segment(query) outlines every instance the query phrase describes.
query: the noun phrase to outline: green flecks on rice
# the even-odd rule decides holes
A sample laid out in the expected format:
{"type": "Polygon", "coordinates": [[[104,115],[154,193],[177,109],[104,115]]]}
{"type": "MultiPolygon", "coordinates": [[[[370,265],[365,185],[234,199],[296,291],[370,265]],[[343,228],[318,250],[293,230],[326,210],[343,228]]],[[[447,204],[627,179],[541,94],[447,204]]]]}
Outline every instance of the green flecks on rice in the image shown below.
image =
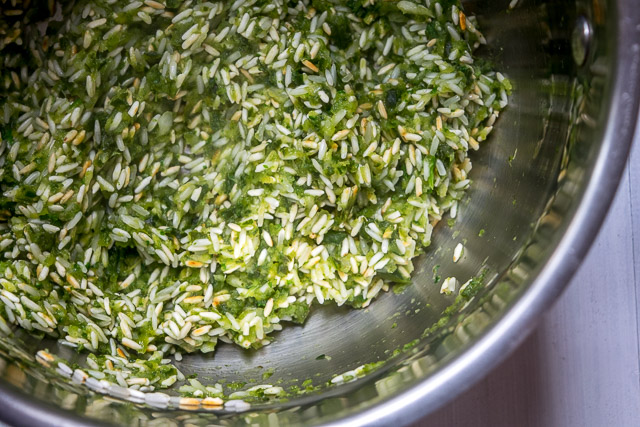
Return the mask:
{"type": "MultiPolygon", "coordinates": [[[[472,17],[466,17],[455,4],[446,12],[439,1],[325,1],[239,0],[232,2],[128,2],[114,0],[103,2],[78,1],[64,5],[62,22],[50,21],[44,38],[33,25],[14,19],[0,23],[0,137],[0,251],[0,328],[5,332],[13,325],[58,337],[64,345],[90,351],[90,369],[67,375],[102,391],[106,380],[135,391],[152,391],[185,379],[166,356],[198,351],[212,352],[220,339],[246,348],[265,346],[282,321],[302,323],[314,301],[365,307],[393,281],[407,281],[412,271],[411,259],[430,243],[433,228],[448,210],[455,217],[459,200],[470,183],[468,149],[477,150],[491,131],[512,87],[503,75],[473,64],[472,49],[484,41],[472,17]]],[[[217,390],[201,392],[217,405],[217,390]]],[[[279,387],[266,387],[263,394],[280,395],[279,387]]],[[[448,280],[442,292],[452,292],[456,282],[448,280]]],[[[197,394],[201,387],[192,382],[188,393],[197,394]]]]}

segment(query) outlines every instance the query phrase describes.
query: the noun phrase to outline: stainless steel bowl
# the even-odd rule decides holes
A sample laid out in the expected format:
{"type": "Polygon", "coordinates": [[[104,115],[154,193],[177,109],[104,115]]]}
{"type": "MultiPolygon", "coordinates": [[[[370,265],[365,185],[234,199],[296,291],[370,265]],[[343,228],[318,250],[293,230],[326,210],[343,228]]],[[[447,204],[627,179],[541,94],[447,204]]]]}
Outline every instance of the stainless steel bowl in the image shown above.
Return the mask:
{"type": "MultiPolygon", "coordinates": [[[[11,424],[28,425],[107,423],[138,425],[227,424],[294,425],[327,424],[339,425],[406,424],[434,410],[474,383],[516,347],[534,326],[541,313],[553,303],[585,255],[602,222],[618,184],[634,132],[640,97],[640,11],[635,0],[521,0],[511,11],[508,0],[465,0],[466,12],[477,15],[489,42],[478,54],[489,58],[512,79],[515,88],[509,107],[496,124],[494,135],[473,158],[473,186],[452,228],[444,222],[436,228],[432,251],[417,260],[413,283],[400,293],[389,292],[365,310],[355,311],[328,306],[317,308],[304,326],[286,328],[269,347],[251,353],[231,346],[221,346],[214,356],[188,355],[179,364],[185,374],[199,373],[200,380],[259,381],[267,369],[274,374],[268,381],[290,387],[310,378],[319,389],[287,401],[253,406],[245,413],[160,410],[90,393],[86,387],[69,384],[33,361],[34,352],[45,345],[18,331],[14,336],[0,338],[0,418],[11,424]],[[434,266],[441,277],[457,276],[462,282],[484,270],[485,287],[472,301],[443,318],[443,311],[453,303],[452,297],[443,297],[434,281],[434,266]],[[376,361],[386,361],[382,367],[355,381],[329,387],[323,386],[336,374],[376,361]],[[465,242],[465,256],[458,264],[452,263],[452,251],[458,242],[465,242]]],[[[79,356],[54,346],[54,351],[76,361],[79,356]]]]}

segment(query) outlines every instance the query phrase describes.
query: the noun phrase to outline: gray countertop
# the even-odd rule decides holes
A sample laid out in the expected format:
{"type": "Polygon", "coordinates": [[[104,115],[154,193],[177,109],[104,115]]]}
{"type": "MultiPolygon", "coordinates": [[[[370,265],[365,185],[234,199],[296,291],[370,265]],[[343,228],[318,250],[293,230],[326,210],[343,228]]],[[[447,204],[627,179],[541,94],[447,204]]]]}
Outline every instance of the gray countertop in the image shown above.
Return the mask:
{"type": "Polygon", "coordinates": [[[639,321],[640,247],[640,138],[637,138],[612,208],[589,254],[562,296],[543,318],[535,332],[503,363],[487,375],[485,379],[435,413],[419,422],[416,426],[446,426],[537,427],[640,426],[639,321]]]}

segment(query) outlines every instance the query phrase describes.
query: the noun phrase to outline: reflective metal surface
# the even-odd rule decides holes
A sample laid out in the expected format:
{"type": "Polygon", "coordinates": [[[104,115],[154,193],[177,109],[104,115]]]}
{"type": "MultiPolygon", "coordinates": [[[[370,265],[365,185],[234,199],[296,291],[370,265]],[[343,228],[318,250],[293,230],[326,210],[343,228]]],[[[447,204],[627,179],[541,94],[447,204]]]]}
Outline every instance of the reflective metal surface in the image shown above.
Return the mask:
{"type": "Polygon", "coordinates": [[[571,42],[573,57],[577,65],[582,66],[586,61],[593,36],[593,32],[590,21],[586,16],[580,15],[576,20],[572,37],[571,42]]]}
{"type": "MultiPolygon", "coordinates": [[[[86,388],[62,381],[33,361],[33,353],[44,345],[21,333],[0,339],[0,417],[13,424],[46,424],[85,425],[90,422],[136,425],[322,424],[349,425],[408,423],[438,407],[469,386],[509,353],[534,325],[541,312],[552,304],[589,248],[615,192],[638,118],[640,66],[640,13],[634,0],[545,1],[522,0],[510,11],[509,0],[472,0],[464,2],[467,13],[477,15],[489,44],[478,53],[492,60],[515,84],[509,108],[497,122],[493,136],[473,158],[473,186],[452,227],[443,220],[434,233],[433,250],[417,260],[413,283],[400,293],[388,292],[363,311],[328,306],[316,308],[304,326],[290,326],[278,334],[274,343],[258,351],[249,352],[223,344],[214,355],[186,355],[179,366],[185,375],[197,373],[202,383],[224,380],[263,383],[263,373],[274,371],[268,382],[288,387],[310,379],[318,390],[281,402],[253,406],[245,413],[158,410],[90,393],[86,388]],[[461,283],[483,271],[485,288],[466,305],[450,310],[450,316],[443,318],[443,311],[453,303],[453,297],[441,296],[437,279],[455,275],[461,283]],[[362,378],[337,386],[325,386],[332,376],[378,360],[386,364],[362,378]],[[586,34],[576,23],[589,26],[589,35],[576,56],[575,35],[586,34]],[[459,242],[465,243],[465,256],[454,265],[451,254],[459,242]]],[[[49,349],[77,361],[78,356],[62,348],[49,349]]]]}

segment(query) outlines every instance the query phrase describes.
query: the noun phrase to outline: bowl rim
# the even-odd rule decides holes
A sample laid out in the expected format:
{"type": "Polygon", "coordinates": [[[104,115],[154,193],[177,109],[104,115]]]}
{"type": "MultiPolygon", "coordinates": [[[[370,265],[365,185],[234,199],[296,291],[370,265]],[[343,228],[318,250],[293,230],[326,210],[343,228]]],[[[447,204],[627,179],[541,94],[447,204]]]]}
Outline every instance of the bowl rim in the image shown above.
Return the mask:
{"type": "MultiPolygon", "coordinates": [[[[613,59],[615,66],[611,73],[610,103],[601,146],[581,199],[562,237],[530,286],[486,333],[460,355],[420,382],[377,404],[348,415],[344,418],[326,423],[331,426],[406,425],[419,419],[450,401],[484,377],[510,354],[533,330],[541,316],[555,301],[567,285],[592,245],[608,212],[627,166],[620,168],[606,167],[611,164],[625,164],[635,136],[640,144],[639,116],[640,100],[640,9],[635,8],[635,0],[613,0],[617,21],[613,59]],[[618,14],[623,9],[624,15],[618,14]]],[[[88,425],[108,425],[100,420],[84,418],[47,402],[33,399],[18,387],[0,380],[0,420],[15,425],[48,426],[54,425],[79,427],[88,425]]]]}

